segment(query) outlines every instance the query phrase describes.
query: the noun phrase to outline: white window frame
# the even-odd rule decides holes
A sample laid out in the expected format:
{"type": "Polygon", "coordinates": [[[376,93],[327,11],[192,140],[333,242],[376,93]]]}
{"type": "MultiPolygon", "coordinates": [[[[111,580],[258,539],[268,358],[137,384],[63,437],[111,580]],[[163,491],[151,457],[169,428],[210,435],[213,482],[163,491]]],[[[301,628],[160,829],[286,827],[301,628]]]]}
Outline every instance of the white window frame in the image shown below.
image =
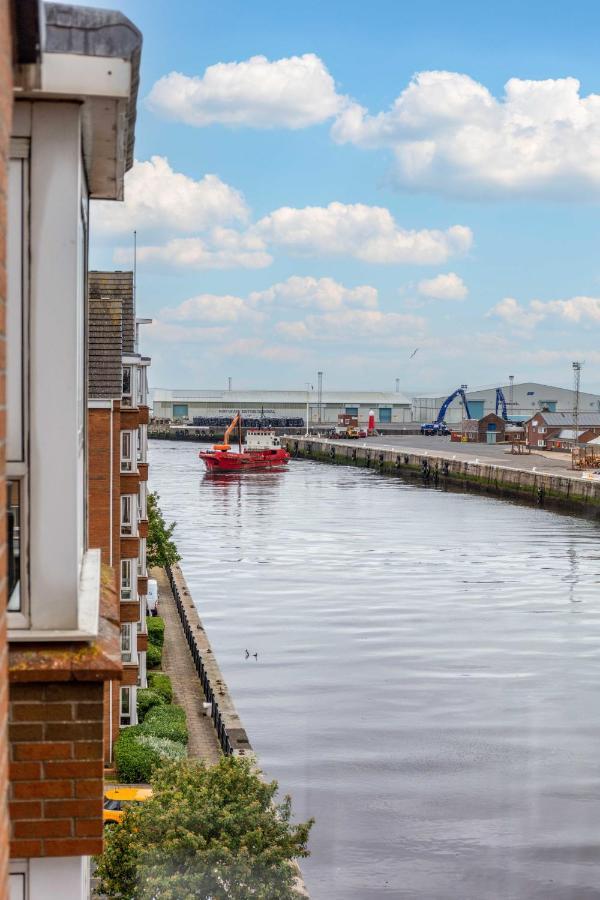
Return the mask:
{"type": "Polygon", "coordinates": [[[545,447],[546,445],[546,441],[543,439],[538,439],[537,446],[540,447],[545,447]]]}
{"type": "Polygon", "coordinates": [[[135,367],[130,364],[122,366],[122,406],[127,407],[131,407],[133,404],[132,400],[135,394],[135,382],[134,373],[135,367]],[[125,389],[126,373],[129,372],[129,383],[128,390],[125,389]]]}
{"type": "Polygon", "coordinates": [[[134,661],[134,655],[135,657],[132,623],[121,623],[121,658],[123,663],[130,663],[134,661]]]}
{"type": "Polygon", "coordinates": [[[133,715],[133,693],[132,688],[128,686],[120,687],[119,708],[119,719],[121,727],[127,727],[134,724],[133,715]],[[124,700],[125,696],[128,699],[124,705],[124,700]]]}
{"type": "Polygon", "coordinates": [[[129,473],[137,470],[137,465],[135,432],[131,430],[122,430],[120,439],[121,443],[120,458],[120,471],[124,473],[129,473]]]}
{"type": "Polygon", "coordinates": [[[136,581],[134,571],[133,561],[129,558],[121,559],[120,588],[120,598],[121,602],[131,602],[134,598],[136,586],[136,581]]]}
{"type": "Polygon", "coordinates": [[[137,536],[137,503],[135,495],[125,494],[120,497],[120,535],[124,537],[137,536]]]}
{"type": "Polygon", "coordinates": [[[6,480],[18,482],[19,502],[19,567],[18,578],[7,608],[9,629],[27,628],[30,623],[28,569],[29,543],[29,471],[28,462],[29,382],[29,269],[30,237],[29,233],[30,205],[29,187],[30,177],[30,142],[28,138],[13,138],[11,142],[8,178],[6,263],[7,267],[6,348],[6,480]]]}

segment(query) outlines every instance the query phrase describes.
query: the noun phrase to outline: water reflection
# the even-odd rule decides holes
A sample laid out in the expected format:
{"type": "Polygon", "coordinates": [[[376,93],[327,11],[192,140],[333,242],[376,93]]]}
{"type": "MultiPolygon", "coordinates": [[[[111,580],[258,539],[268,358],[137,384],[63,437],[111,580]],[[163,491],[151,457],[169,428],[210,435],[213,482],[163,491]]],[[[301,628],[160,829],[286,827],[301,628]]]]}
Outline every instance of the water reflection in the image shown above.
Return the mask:
{"type": "Polygon", "coordinates": [[[396,897],[424,900],[583,900],[600,897],[600,765],[598,716],[600,626],[598,528],[591,522],[483,498],[425,490],[363,470],[293,461],[284,471],[202,476],[193,447],[159,443],[151,447],[151,477],[169,518],[175,519],[185,572],[252,741],[267,772],[292,793],[299,816],[316,815],[311,859],[303,865],[313,900],[367,900],[396,897]],[[246,646],[259,656],[245,659],[246,646]]]}

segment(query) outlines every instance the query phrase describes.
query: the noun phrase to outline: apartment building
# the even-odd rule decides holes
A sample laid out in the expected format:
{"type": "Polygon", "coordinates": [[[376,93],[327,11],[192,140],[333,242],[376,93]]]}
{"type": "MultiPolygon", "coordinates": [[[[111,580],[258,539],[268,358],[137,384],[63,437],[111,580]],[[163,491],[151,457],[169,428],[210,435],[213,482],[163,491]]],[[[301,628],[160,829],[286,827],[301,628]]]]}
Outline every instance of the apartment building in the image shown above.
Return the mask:
{"type": "MultiPolygon", "coordinates": [[[[5,46],[13,35],[13,100],[4,95],[0,113],[5,128],[13,118],[7,155],[6,316],[6,548],[0,578],[7,583],[9,702],[10,898],[14,900],[55,897],[82,898],[89,895],[89,856],[102,851],[103,733],[105,683],[119,681],[122,669],[119,599],[111,570],[101,570],[101,549],[91,538],[88,523],[86,485],[88,439],[86,372],[88,210],[93,198],[122,200],[124,173],[132,164],[141,35],[130,21],[117,12],[26,0],[10,4],[0,0],[0,38],[5,46]]],[[[0,744],[0,780],[3,754],[0,744]]]]}
{"type": "Polygon", "coordinates": [[[121,727],[136,724],[137,688],[146,686],[146,654],[147,646],[146,611],[148,580],[146,565],[146,539],[148,535],[147,500],[147,427],[149,420],[147,369],[151,360],[140,354],[138,349],[140,320],[136,320],[133,272],[92,272],[88,281],[88,354],[89,376],[88,400],[89,444],[88,486],[90,540],[102,550],[102,558],[113,568],[119,603],[123,671],[121,681],[108,681],[105,686],[105,765],[111,766],[113,745],[121,727]]]}

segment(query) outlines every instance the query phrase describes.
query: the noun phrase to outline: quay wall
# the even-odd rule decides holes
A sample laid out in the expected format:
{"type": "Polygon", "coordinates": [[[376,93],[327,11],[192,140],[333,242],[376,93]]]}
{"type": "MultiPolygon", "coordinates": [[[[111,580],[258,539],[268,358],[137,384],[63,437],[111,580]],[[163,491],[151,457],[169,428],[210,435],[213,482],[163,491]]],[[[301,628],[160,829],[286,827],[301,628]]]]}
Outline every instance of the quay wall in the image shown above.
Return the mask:
{"type": "Polygon", "coordinates": [[[385,474],[416,478],[426,484],[476,490],[500,496],[528,501],[537,505],[563,508],[600,518],[600,483],[584,480],[580,476],[571,477],[510,467],[493,462],[474,462],[436,452],[417,452],[413,449],[396,449],[383,446],[356,445],[314,438],[299,438],[293,436],[285,438],[285,443],[292,456],[318,460],[329,463],[367,467],[385,474]]]}
{"type": "Polygon", "coordinates": [[[166,570],[186,639],[201,683],[208,703],[210,703],[210,712],[221,748],[226,755],[249,755],[253,752],[247,735],[226,684],[195,606],[187,584],[179,566],[175,565],[166,570]]]}

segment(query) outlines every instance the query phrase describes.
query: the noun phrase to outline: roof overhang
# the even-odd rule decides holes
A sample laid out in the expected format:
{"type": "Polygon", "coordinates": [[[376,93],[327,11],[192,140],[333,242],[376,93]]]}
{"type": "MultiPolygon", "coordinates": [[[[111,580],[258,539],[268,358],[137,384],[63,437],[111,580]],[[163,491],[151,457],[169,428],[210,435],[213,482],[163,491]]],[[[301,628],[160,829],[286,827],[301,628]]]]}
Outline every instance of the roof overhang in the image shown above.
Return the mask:
{"type": "Polygon", "coordinates": [[[44,47],[39,84],[33,87],[29,84],[17,84],[16,96],[31,99],[79,101],[83,107],[83,148],[90,198],[123,200],[125,172],[132,166],[142,35],[132,23],[119,12],[48,2],[44,7],[46,21],[44,47]]]}

